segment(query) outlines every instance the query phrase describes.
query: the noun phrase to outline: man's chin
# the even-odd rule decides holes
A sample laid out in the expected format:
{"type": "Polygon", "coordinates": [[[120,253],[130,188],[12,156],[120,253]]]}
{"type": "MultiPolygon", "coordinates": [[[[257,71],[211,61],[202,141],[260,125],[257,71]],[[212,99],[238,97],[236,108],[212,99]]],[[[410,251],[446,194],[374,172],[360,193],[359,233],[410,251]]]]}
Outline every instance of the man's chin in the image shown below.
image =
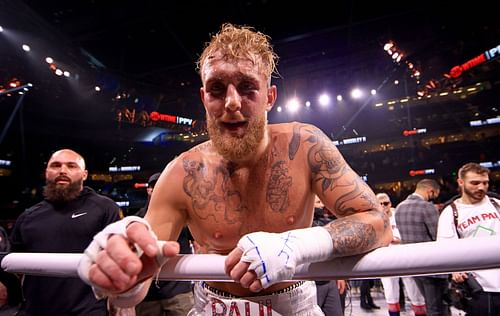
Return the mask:
{"type": "Polygon", "coordinates": [[[223,138],[227,140],[238,140],[244,137],[245,135],[246,130],[242,128],[237,128],[239,129],[228,130],[224,130],[224,131],[221,136],[223,138]]]}
{"type": "Polygon", "coordinates": [[[478,200],[482,200],[486,195],[486,193],[478,193],[477,195],[476,193],[476,197],[478,200]]]}

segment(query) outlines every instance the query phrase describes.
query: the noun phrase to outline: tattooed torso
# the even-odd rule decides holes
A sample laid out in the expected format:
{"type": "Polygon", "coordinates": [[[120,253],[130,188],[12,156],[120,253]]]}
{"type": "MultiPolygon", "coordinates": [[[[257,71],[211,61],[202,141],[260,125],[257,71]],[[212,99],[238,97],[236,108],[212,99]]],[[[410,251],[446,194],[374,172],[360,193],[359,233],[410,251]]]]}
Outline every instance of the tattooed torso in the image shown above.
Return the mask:
{"type": "MultiPolygon", "coordinates": [[[[199,253],[219,253],[224,254],[232,250],[242,235],[256,231],[280,232],[298,228],[308,227],[312,224],[314,193],[313,186],[325,193],[334,190],[343,190],[336,200],[333,208],[339,217],[355,212],[348,203],[354,198],[359,198],[363,193],[365,184],[356,182],[343,183],[342,177],[350,169],[332,143],[323,133],[309,125],[290,123],[269,126],[270,143],[265,154],[250,166],[239,166],[224,159],[216,153],[210,142],[202,144],[183,154],[176,162],[176,168],[183,168],[182,186],[186,199],[186,206],[189,228],[200,246],[199,253]],[[349,190],[345,190],[342,186],[349,186],[349,190]]],[[[367,210],[373,201],[367,199],[367,210]]],[[[349,226],[351,230],[357,228],[349,226]]]]}
{"type": "Polygon", "coordinates": [[[311,225],[313,212],[312,203],[310,170],[304,166],[297,168],[292,165],[305,164],[288,158],[288,146],[291,137],[286,133],[272,133],[270,145],[266,153],[252,166],[239,166],[209,152],[213,151],[209,143],[198,147],[189,154],[182,157],[182,165],[185,175],[183,179],[183,190],[188,197],[189,203],[188,209],[190,228],[194,236],[200,241],[201,251],[223,253],[232,250],[241,236],[247,233],[261,230],[279,232],[311,225]]]}

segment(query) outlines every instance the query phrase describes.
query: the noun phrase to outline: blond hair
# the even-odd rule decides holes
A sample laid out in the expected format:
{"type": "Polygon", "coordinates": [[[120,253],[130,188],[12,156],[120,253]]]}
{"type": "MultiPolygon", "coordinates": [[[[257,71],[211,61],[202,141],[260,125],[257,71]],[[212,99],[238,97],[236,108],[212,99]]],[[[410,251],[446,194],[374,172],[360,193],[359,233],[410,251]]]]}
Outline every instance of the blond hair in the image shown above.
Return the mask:
{"type": "Polygon", "coordinates": [[[479,164],[471,162],[464,165],[459,169],[458,174],[459,179],[463,179],[465,178],[467,173],[469,172],[474,173],[481,175],[488,175],[489,177],[490,171],[489,169],[484,167],[479,164]]]}
{"type": "Polygon", "coordinates": [[[206,61],[214,57],[215,53],[220,53],[224,59],[228,60],[245,59],[251,60],[270,81],[272,74],[276,72],[276,68],[278,57],[275,53],[270,42],[270,37],[248,26],[237,26],[230,23],[224,23],[219,32],[212,36],[210,42],[207,42],[203,51],[197,62],[197,69],[199,74],[202,75],[202,70],[206,61]]]}

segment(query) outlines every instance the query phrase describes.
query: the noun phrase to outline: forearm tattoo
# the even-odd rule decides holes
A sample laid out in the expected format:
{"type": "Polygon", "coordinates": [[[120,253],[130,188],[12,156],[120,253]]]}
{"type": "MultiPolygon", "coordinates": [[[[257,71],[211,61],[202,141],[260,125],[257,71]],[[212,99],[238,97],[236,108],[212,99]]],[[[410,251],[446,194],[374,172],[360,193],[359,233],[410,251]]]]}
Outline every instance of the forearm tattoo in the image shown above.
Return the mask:
{"type": "Polygon", "coordinates": [[[210,216],[216,223],[223,219],[225,223],[233,224],[241,221],[241,215],[246,208],[242,202],[241,195],[238,191],[229,189],[228,183],[230,175],[227,167],[221,165],[212,172],[208,171],[203,162],[185,159],[182,164],[186,174],[183,180],[183,188],[185,193],[191,197],[193,210],[201,219],[208,219],[210,216]]]}
{"type": "Polygon", "coordinates": [[[356,221],[349,218],[340,218],[324,227],[329,231],[333,242],[334,256],[338,257],[347,256],[363,253],[375,247],[376,245],[376,231],[372,225],[356,221]]]}

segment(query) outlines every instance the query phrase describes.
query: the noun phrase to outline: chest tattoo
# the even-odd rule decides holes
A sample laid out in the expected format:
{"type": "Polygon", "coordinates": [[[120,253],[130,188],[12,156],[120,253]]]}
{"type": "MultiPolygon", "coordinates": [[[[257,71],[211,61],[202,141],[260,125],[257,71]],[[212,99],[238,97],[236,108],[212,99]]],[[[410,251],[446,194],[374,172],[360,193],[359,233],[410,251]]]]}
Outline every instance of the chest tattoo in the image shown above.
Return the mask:
{"type": "Polygon", "coordinates": [[[227,168],[221,165],[209,171],[203,162],[185,159],[182,164],[186,174],[183,180],[183,187],[184,191],[192,200],[192,207],[196,215],[202,219],[210,219],[216,222],[224,221],[224,223],[233,224],[241,222],[241,216],[247,207],[243,205],[240,192],[231,189],[228,183],[230,178],[230,174],[227,168]]]}
{"type": "Polygon", "coordinates": [[[288,174],[288,169],[286,163],[283,161],[277,161],[272,165],[271,172],[267,188],[267,192],[266,199],[272,210],[277,212],[284,213],[287,209],[289,205],[289,189],[292,183],[292,178],[288,174]]]}

